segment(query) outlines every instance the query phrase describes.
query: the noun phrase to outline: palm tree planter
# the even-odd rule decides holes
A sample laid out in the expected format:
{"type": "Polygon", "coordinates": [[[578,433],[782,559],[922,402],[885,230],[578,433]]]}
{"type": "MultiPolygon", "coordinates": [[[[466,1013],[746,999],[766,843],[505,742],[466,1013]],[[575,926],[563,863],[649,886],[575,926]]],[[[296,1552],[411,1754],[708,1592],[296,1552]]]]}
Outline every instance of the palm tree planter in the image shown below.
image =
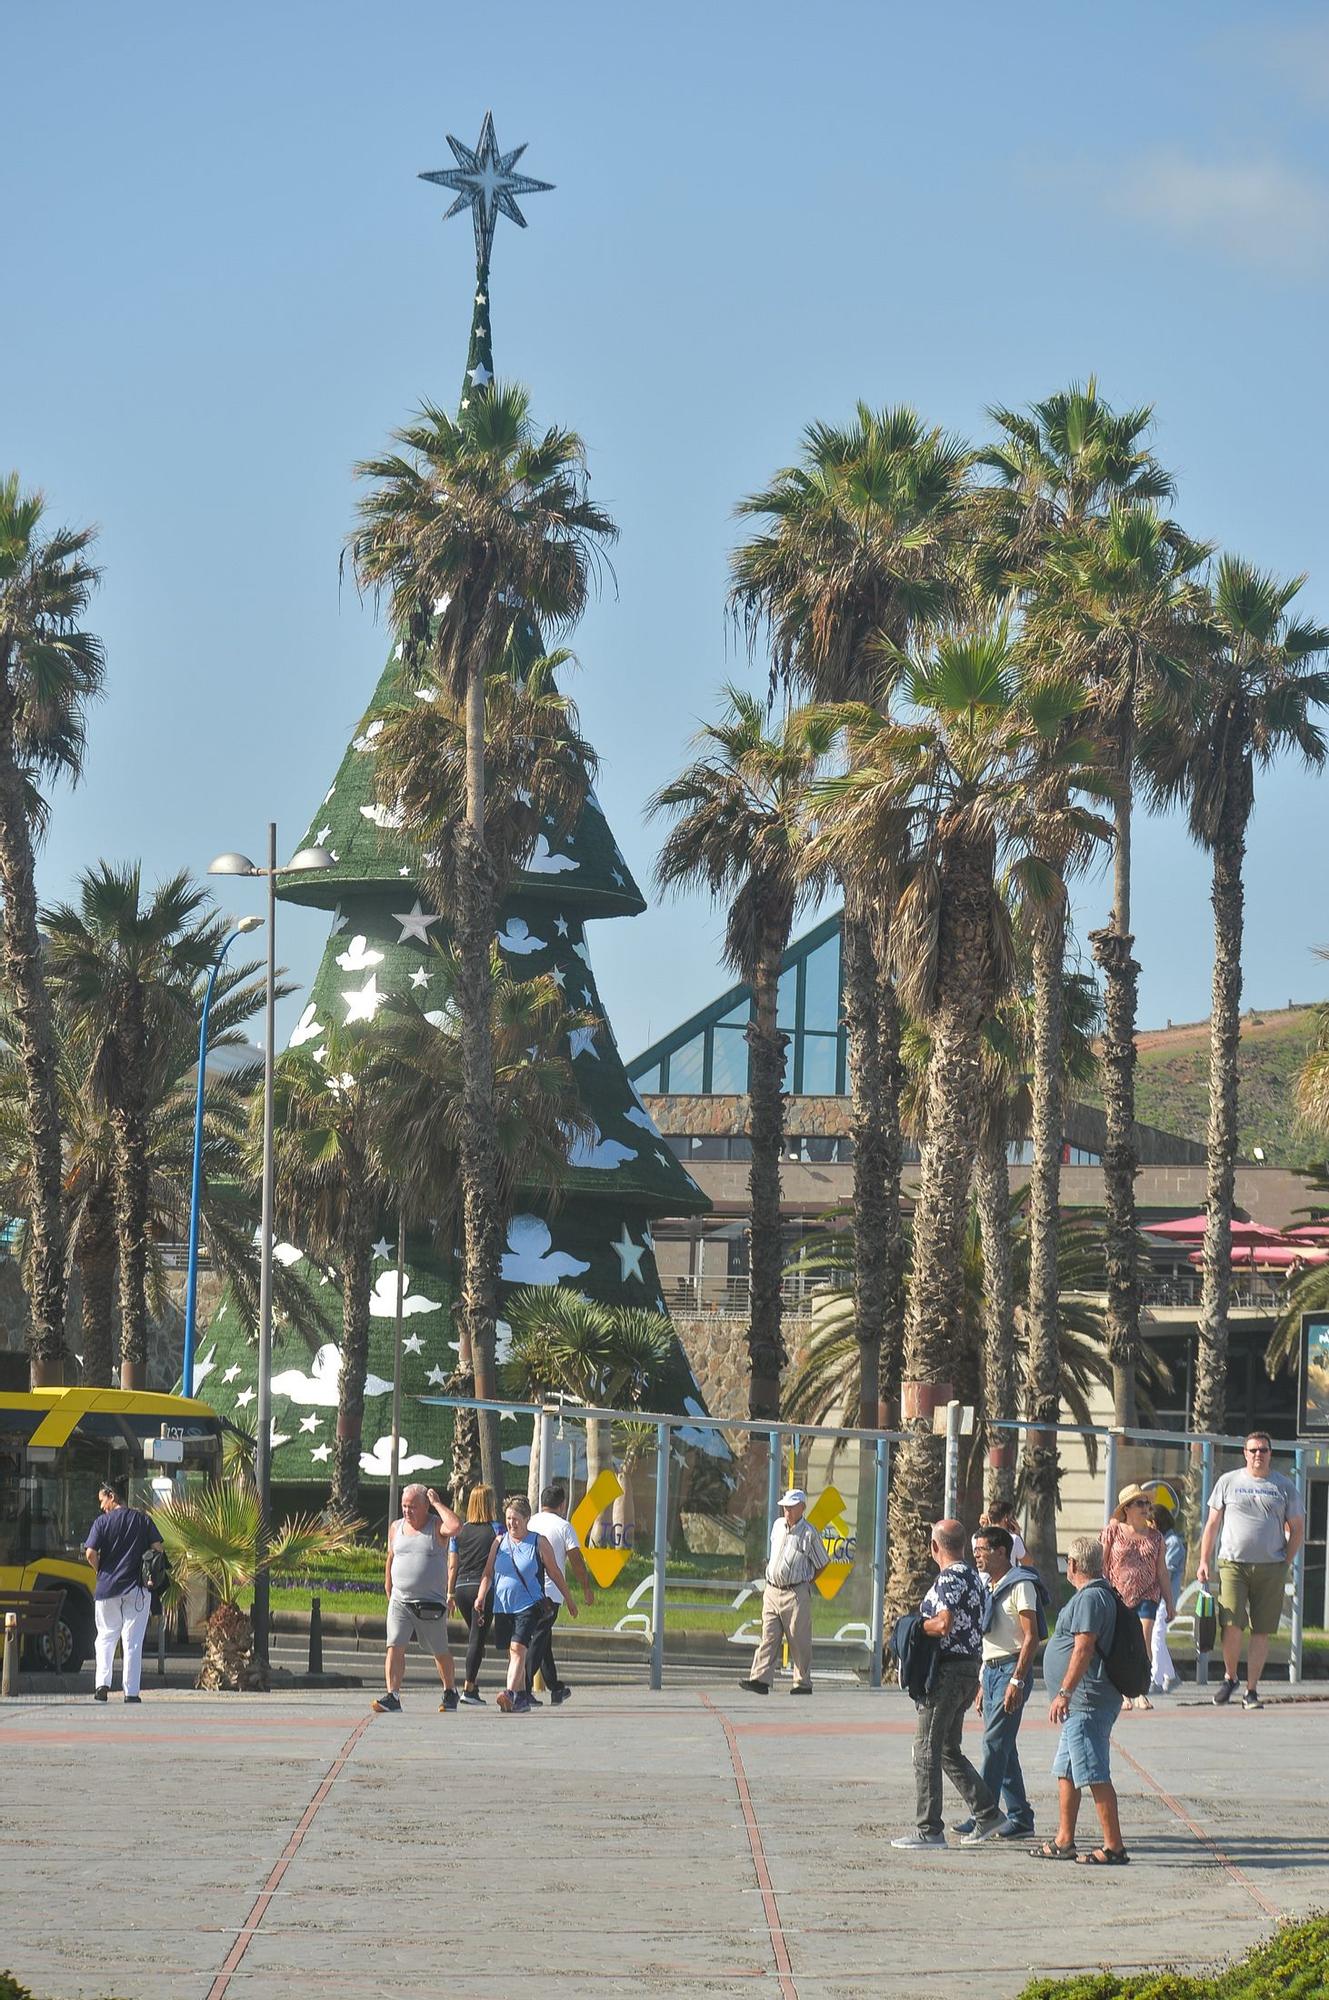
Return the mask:
{"type": "Polygon", "coordinates": [[[150,1511],[166,1548],[172,1579],[168,1602],[177,1602],[195,1578],[205,1581],[221,1601],[208,1617],[204,1635],[204,1657],[195,1685],[207,1691],[267,1691],[269,1684],[268,1663],[254,1657],[252,1620],[239,1601],[260,1572],[278,1567],[299,1568],[315,1556],[349,1547],[362,1522],[293,1516],[268,1535],[263,1553],[259,1553],[260,1520],[256,1490],[245,1480],[217,1484],[199,1496],[176,1499],[150,1511]]]}

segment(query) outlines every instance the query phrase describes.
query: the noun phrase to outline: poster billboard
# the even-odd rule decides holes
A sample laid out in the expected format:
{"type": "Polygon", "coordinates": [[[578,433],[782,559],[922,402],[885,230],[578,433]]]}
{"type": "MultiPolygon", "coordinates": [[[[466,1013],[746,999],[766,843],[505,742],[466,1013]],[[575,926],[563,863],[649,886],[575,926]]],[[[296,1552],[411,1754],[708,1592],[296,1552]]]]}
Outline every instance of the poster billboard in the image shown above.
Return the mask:
{"type": "Polygon", "coordinates": [[[1306,1434],[1329,1432],[1329,1314],[1302,1314],[1300,1351],[1301,1361],[1301,1433],[1306,1434]]]}

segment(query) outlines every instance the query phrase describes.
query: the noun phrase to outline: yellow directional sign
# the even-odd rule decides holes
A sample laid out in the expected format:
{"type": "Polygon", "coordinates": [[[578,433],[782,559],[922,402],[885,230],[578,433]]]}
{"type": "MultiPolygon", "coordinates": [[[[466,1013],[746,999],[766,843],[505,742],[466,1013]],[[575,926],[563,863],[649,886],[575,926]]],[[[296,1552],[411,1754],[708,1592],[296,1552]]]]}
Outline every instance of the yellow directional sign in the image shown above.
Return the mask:
{"type": "Polygon", "coordinates": [[[852,1571],[855,1545],[853,1534],[844,1516],[844,1500],[834,1485],[829,1485],[808,1508],[807,1518],[820,1534],[830,1560],[815,1580],[816,1587],[825,1599],[829,1600],[837,1594],[852,1571]]]}
{"type": "Polygon", "coordinates": [[[629,1550],[622,1548],[590,1547],[588,1539],[596,1520],[608,1510],[624,1493],[623,1485],[614,1470],[607,1468],[600,1472],[570,1517],[571,1524],[577,1532],[588,1570],[601,1588],[610,1588],[629,1560],[629,1550]]]}

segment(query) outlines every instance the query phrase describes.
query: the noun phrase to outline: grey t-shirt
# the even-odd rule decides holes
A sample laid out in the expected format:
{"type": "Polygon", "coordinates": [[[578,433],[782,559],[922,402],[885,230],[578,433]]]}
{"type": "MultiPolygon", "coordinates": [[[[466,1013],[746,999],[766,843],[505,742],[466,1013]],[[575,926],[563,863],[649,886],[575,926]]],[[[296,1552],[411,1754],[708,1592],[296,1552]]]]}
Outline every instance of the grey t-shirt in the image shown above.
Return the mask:
{"type": "Polygon", "coordinates": [[[1224,1473],[1215,1483],[1208,1501],[1210,1510],[1222,1510],[1223,1515],[1218,1552],[1218,1560],[1239,1563],[1281,1563],[1286,1561],[1285,1522],[1302,1518],[1304,1510],[1296,1484],[1282,1473],[1254,1475],[1242,1468],[1224,1473]]]}
{"type": "Polygon", "coordinates": [[[1122,1698],[1108,1676],[1100,1648],[1111,1644],[1117,1613],[1111,1590],[1099,1579],[1083,1585],[1061,1609],[1043,1655],[1043,1676],[1050,1694],[1056,1695],[1068,1670],[1078,1634],[1093,1633],[1096,1644],[1084,1674],[1070,1696],[1070,1706],[1074,1712],[1116,1713],[1122,1698]]]}

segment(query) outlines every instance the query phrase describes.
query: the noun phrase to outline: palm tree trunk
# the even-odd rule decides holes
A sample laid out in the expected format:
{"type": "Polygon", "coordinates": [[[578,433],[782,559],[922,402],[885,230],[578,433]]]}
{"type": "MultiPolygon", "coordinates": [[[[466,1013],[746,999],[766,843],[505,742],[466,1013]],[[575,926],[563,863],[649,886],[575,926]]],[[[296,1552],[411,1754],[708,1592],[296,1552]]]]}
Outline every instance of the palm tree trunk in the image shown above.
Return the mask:
{"type": "Polygon", "coordinates": [[[114,1204],[110,1187],[104,1184],[93,1191],[85,1207],[76,1246],[81,1298],[82,1379],[84,1386],[109,1386],[113,1383],[114,1301],[117,1249],[114,1204]]]}
{"type": "Polygon", "coordinates": [[[751,1214],[749,1360],[749,1414],[752,1419],[778,1418],[780,1407],[780,1374],[786,1358],[781,1329],[782,1230],[780,1168],[783,1143],[785,1062],[789,1037],[777,1027],[777,995],[780,961],[787,938],[787,926],[769,926],[761,940],[753,984],[754,1016],[747,1030],[751,1119],[751,1160],[749,1178],[751,1214]]]}
{"type": "Polygon", "coordinates": [[[855,1239],[855,1330],[860,1360],[858,1423],[862,1428],[876,1428],[881,1397],[881,1356],[888,1290],[889,1223],[887,1212],[885,1136],[888,1095],[881,1048],[875,920],[870,893],[853,879],[846,880],[842,925],[843,1001],[847,1032],[853,1146],[853,1215],[855,1239]]]}
{"type": "Polygon", "coordinates": [[[906,1313],[902,1420],[908,1439],[898,1450],[890,1504],[891,1565],[887,1607],[892,1618],[917,1605],[928,1582],[930,1526],[940,1515],[944,1499],[944,1445],[932,1431],[933,1411],[952,1399],[963,1296],[963,1248],[983,1096],[982,1026],[995,1005],[995,965],[991,939],[993,855],[990,846],[957,842],[947,843],[942,852],[935,1003],[927,1024],[931,1040],[926,1089],[926,1135],[914,1221],[911,1279],[906,1313]]]}
{"type": "MultiPolygon", "coordinates": [[[[501,1238],[498,1215],[492,1031],[492,958],[496,905],[496,878],[485,840],[485,742],[484,659],[478,656],[471,661],[467,682],[466,735],[467,822],[456,834],[458,903],[455,931],[458,959],[456,988],[463,1066],[463,1097],[458,1141],[463,1217],[461,1312],[465,1339],[469,1341],[477,1397],[491,1400],[495,1394],[495,1329],[501,1238]]],[[[491,1413],[482,1413],[479,1429],[483,1481],[500,1494],[504,1491],[496,1421],[491,1413]]]]}
{"type": "Polygon", "coordinates": [[[1090,934],[1090,943],[1104,979],[1105,1021],[1101,1063],[1106,1128],[1104,1175],[1106,1210],[1107,1337],[1113,1378],[1114,1421],[1119,1427],[1135,1424],[1137,1413],[1136,1379],[1140,1346],[1135,1196],[1134,1182],[1138,1167],[1135,1134],[1135,1072],[1138,963],[1133,959],[1130,923],[1131,781],[1134,737],[1128,711],[1119,731],[1119,787],[1115,811],[1114,894],[1110,925],[1090,934]]]}
{"type": "Polygon", "coordinates": [[[49,993],[43,976],[31,831],[27,815],[23,779],[13,753],[14,704],[9,665],[12,641],[0,634],[0,891],[5,905],[0,940],[4,976],[12,997],[17,1050],[24,1074],[31,1169],[28,1346],[33,1387],[61,1383],[65,1359],[65,1235],[62,1176],[62,1136],[57,1087],[56,1051],[49,993]]]}
{"type": "Polygon", "coordinates": [[[1029,1262],[1025,1416],[1031,1424],[1047,1427],[1026,1432],[1021,1485],[1026,1512],[1026,1540],[1034,1563],[1045,1576],[1056,1574],[1056,1519],[1060,1473],[1056,1426],[1060,1407],[1059,1278],[1060,1173],[1064,1118],[1063,1057],[1066,902],[1062,897],[1034,926],[1032,942],[1033,1003],[1032,1154],[1029,1213],[1029,1262]]]}
{"type": "MultiPolygon", "coordinates": [[[[1016,1367],[1014,1282],[1010,1220],[1010,1196],[1006,1141],[1007,1123],[1004,1105],[994,1111],[974,1159],[973,1186],[979,1222],[984,1275],[984,1321],[983,1384],[984,1414],[987,1421],[1014,1419],[1016,1412],[1016,1367]]],[[[989,1501],[1007,1488],[1006,1470],[1010,1462],[1010,1432],[988,1432],[985,1496],[989,1501]]]]}
{"type": "Polygon", "coordinates": [[[121,1033],[121,1060],[124,1083],[123,1100],[110,1111],[114,1150],[114,1181],[121,1324],[121,1388],[131,1390],[146,1387],[148,1313],[146,1291],[148,1202],[149,1198],[148,1141],[142,1072],[144,1031],[141,1016],[125,1023],[121,1033]]]}
{"type": "Polygon", "coordinates": [[[372,1285],[374,1212],[368,1201],[351,1204],[351,1224],[339,1247],[343,1270],[343,1327],[340,1363],[338,1411],[332,1465],[330,1511],[339,1518],[350,1519],[358,1513],[365,1387],[367,1371],[370,1315],[369,1304],[372,1285]]]}
{"type": "Polygon", "coordinates": [[[1195,1429],[1216,1433],[1224,1430],[1227,1399],[1231,1235],[1238,1128],[1238,1071],[1244,904],[1243,867],[1251,786],[1248,768],[1228,772],[1222,820],[1214,847],[1211,897],[1214,913],[1214,946],[1210,1046],[1210,1104],[1207,1140],[1207,1207],[1193,1420],[1195,1429]]]}
{"type": "Polygon", "coordinates": [[[883,1292],[880,1352],[878,1370],[878,1411],[873,1421],[880,1426],[890,1422],[892,1401],[897,1405],[904,1344],[906,1240],[901,1217],[901,1192],[903,1157],[900,1105],[905,1073],[901,1056],[901,1012],[895,983],[890,971],[889,917],[879,916],[875,946],[877,965],[877,1039],[880,1080],[879,1126],[876,1135],[881,1177],[883,1292]]]}

